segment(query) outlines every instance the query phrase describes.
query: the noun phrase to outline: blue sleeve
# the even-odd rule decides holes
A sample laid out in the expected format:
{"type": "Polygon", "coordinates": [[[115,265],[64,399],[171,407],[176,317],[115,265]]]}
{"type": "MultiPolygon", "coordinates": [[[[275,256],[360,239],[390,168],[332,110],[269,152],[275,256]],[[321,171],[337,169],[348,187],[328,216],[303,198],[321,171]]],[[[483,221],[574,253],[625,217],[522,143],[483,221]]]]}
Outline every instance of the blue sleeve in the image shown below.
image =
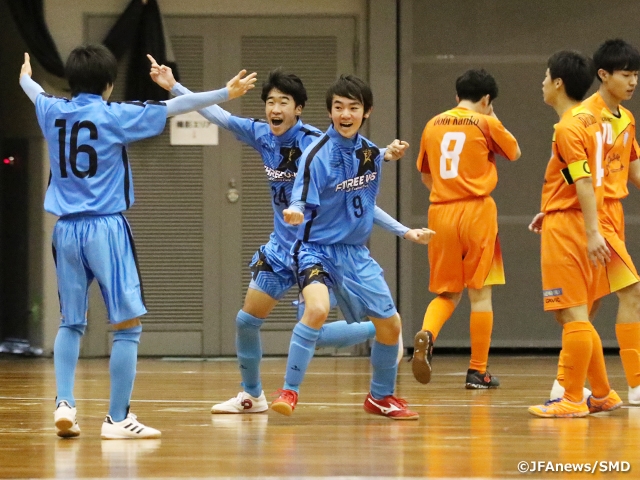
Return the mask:
{"type": "Polygon", "coordinates": [[[384,211],[376,205],[374,211],[374,224],[379,226],[400,237],[404,237],[404,236],[410,229],[399,222],[384,211]]]}
{"type": "MultiPolygon", "coordinates": [[[[212,105],[204,109],[198,110],[200,114],[212,123],[222,128],[229,129],[229,118],[231,114],[217,105],[212,105]]],[[[181,84],[177,82],[171,90],[172,95],[179,96],[192,93],[192,92],[181,84]]]]}
{"type": "Polygon", "coordinates": [[[44,92],[43,88],[36,82],[27,74],[23,74],[20,78],[20,84],[23,90],[34,104],[36,103],[36,98],[40,93],[44,92]]]}
{"type": "Polygon", "coordinates": [[[228,89],[226,87],[218,90],[197,93],[193,93],[170,99],[165,102],[167,106],[167,116],[171,116],[202,109],[216,103],[220,103],[229,99],[228,89]]]}
{"type": "Polygon", "coordinates": [[[113,102],[108,104],[111,112],[116,118],[118,123],[123,131],[125,143],[130,143],[158,135],[162,132],[166,124],[167,112],[167,106],[162,102],[148,102],[144,103],[136,102],[129,102],[117,103],[113,102]]]}

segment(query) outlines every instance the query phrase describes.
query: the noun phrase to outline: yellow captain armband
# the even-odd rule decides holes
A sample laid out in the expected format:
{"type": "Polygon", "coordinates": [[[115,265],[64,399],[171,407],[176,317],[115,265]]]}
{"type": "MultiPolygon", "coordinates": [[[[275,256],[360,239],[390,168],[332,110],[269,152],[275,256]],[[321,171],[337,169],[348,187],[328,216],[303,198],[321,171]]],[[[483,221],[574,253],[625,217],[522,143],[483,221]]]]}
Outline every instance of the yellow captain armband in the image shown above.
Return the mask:
{"type": "Polygon", "coordinates": [[[571,185],[575,183],[579,179],[587,177],[591,177],[591,171],[587,160],[580,160],[582,161],[577,161],[570,164],[565,168],[561,170],[561,172],[567,184],[571,185]]]}

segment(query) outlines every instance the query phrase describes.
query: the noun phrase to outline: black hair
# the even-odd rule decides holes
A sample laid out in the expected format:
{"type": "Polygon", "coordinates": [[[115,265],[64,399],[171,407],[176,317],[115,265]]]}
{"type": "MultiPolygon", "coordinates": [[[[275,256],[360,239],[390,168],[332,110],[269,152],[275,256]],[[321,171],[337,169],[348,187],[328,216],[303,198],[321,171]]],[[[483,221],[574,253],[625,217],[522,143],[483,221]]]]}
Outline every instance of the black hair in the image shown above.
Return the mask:
{"type": "Polygon", "coordinates": [[[84,93],[96,94],[101,95],[108,86],[114,84],[117,74],[117,62],[113,54],[105,46],[97,44],[87,44],[75,48],[70,54],[65,65],[65,75],[70,85],[72,96],[84,93]]]}
{"type": "Polygon", "coordinates": [[[456,92],[459,100],[468,100],[475,103],[479,101],[483,96],[489,95],[489,104],[498,96],[498,86],[493,76],[483,69],[470,69],[456,79],[456,92]]]}
{"type": "Polygon", "coordinates": [[[285,73],[279,68],[269,72],[267,80],[263,84],[261,97],[262,101],[266,103],[269,93],[275,88],[283,93],[292,97],[296,106],[304,107],[308,98],[306,90],[301,79],[297,75],[285,73]]]}
{"type": "Polygon", "coordinates": [[[549,58],[547,64],[549,71],[550,78],[553,80],[559,77],[563,81],[566,95],[576,101],[582,101],[592,84],[594,79],[595,73],[591,59],[577,52],[573,51],[563,50],[555,53],[549,58]]]}
{"type": "Polygon", "coordinates": [[[326,95],[326,102],[327,110],[331,113],[333,98],[335,96],[339,96],[358,101],[363,105],[365,113],[369,112],[373,106],[373,94],[368,84],[356,76],[350,75],[342,75],[328,88],[326,95]]]}
{"type": "Polygon", "coordinates": [[[600,45],[593,55],[593,61],[596,73],[600,68],[610,73],[623,70],[628,71],[636,71],[640,70],[640,52],[630,44],[621,39],[610,39],[600,45]]]}

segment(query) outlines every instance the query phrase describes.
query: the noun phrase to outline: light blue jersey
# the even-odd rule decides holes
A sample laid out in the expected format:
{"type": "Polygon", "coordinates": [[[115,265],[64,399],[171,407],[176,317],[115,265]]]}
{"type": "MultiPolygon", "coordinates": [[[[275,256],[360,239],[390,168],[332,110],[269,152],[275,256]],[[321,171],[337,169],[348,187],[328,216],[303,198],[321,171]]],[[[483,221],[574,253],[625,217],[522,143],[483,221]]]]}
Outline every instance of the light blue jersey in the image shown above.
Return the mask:
{"type": "Polygon", "coordinates": [[[375,199],[379,191],[381,167],[384,155],[374,144],[359,134],[351,139],[344,138],[331,126],[319,140],[305,150],[301,160],[300,170],[295,182],[292,195],[292,208],[306,206],[303,223],[299,226],[297,237],[301,241],[328,245],[333,244],[364,245],[368,241],[374,222],[375,199]]]}
{"type": "Polygon", "coordinates": [[[272,235],[280,245],[289,246],[293,244],[296,238],[297,227],[289,225],[284,221],[283,210],[289,207],[292,191],[298,168],[298,163],[303,152],[313,141],[318,139],[322,134],[317,128],[304,124],[300,120],[285,133],[279,136],[273,135],[268,124],[264,122],[246,118],[231,116],[229,120],[229,128],[239,140],[249,145],[258,151],[262,158],[266,175],[270,185],[272,206],[274,213],[274,230],[272,235]]]}
{"type": "Polygon", "coordinates": [[[47,142],[51,166],[50,181],[45,198],[45,210],[58,216],[82,213],[93,215],[101,215],[118,213],[128,209],[134,201],[132,176],[126,147],[130,143],[160,134],[164,128],[167,116],[167,106],[162,102],[130,102],[120,103],[104,101],[100,95],[81,94],[69,100],[42,93],[35,98],[36,113],[39,124],[47,142]]]}

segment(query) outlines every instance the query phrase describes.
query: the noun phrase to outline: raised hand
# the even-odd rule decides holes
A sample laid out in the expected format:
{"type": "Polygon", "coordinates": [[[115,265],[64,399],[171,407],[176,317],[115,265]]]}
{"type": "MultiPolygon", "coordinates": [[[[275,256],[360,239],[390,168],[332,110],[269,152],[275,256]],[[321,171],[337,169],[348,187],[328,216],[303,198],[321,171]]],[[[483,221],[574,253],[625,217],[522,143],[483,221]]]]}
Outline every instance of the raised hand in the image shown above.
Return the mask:
{"type": "Polygon", "coordinates": [[[427,245],[430,241],[432,237],[436,232],[427,228],[411,229],[405,233],[404,238],[413,242],[424,245],[427,245]]]}
{"type": "Polygon", "coordinates": [[[29,54],[25,52],[24,55],[24,62],[21,67],[20,76],[20,78],[23,74],[27,74],[30,78],[32,75],[32,68],[30,62],[30,58],[29,54]]]}
{"type": "Polygon", "coordinates": [[[235,76],[227,82],[226,86],[229,92],[229,99],[237,98],[243,95],[251,89],[255,88],[255,84],[257,79],[257,73],[254,72],[246,76],[246,70],[243,69],[235,76]]]}
{"type": "Polygon", "coordinates": [[[170,91],[176,83],[177,83],[170,67],[163,65],[158,65],[157,61],[150,55],[148,53],[146,57],[150,60],[151,64],[150,76],[152,80],[162,88],[168,91],[170,91]]]}
{"type": "Polygon", "coordinates": [[[403,157],[405,152],[409,145],[406,141],[395,139],[392,143],[388,145],[385,152],[384,159],[388,161],[394,160],[398,160],[403,157]]]}

